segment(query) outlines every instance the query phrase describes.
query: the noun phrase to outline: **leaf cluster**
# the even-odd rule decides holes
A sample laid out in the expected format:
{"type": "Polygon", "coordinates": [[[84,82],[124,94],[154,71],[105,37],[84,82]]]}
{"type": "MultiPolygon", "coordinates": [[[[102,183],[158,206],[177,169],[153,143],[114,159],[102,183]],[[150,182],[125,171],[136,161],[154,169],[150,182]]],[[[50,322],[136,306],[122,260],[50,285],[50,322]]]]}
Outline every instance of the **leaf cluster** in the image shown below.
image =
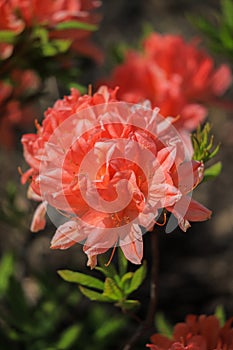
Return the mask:
{"type": "Polygon", "coordinates": [[[83,273],[67,270],[59,270],[58,273],[65,281],[77,284],[82,294],[91,300],[94,301],[113,303],[124,311],[128,311],[137,308],[140,304],[138,300],[128,299],[128,296],[133,292],[139,288],[146,276],[146,262],[134,272],[127,271],[127,261],[120,249],[118,249],[119,270],[118,272],[113,264],[106,266],[104,259],[100,260],[100,266],[94,268],[105,276],[105,280],[103,281],[97,278],[83,273]]]}
{"type": "Polygon", "coordinates": [[[207,38],[209,42],[210,47],[214,52],[223,54],[233,61],[233,15],[232,17],[233,11],[233,0],[223,0],[219,3],[221,4],[221,9],[219,13],[214,13],[213,20],[211,21],[207,20],[207,19],[200,16],[196,17],[189,17],[191,21],[207,38]]]}
{"type": "MultiPolygon", "coordinates": [[[[192,135],[192,142],[194,151],[193,158],[194,160],[199,161],[205,163],[214,158],[218,153],[220,148],[220,144],[216,145],[214,145],[214,137],[211,133],[210,135],[211,128],[210,124],[206,123],[203,127],[199,126],[196,131],[192,135]]],[[[222,167],[221,162],[217,162],[205,169],[204,177],[204,181],[205,180],[211,179],[216,177],[220,174],[222,167]]]]}
{"type": "Polygon", "coordinates": [[[66,21],[56,25],[52,30],[59,34],[62,30],[63,35],[67,30],[67,34],[66,38],[53,38],[50,34],[51,28],[44,25],[37,25],[31,28],[27,28],[20,33],[15,33],[9,30],[4,30],[0,31],[0,43],[3,43],[13,45],[13,52],[11,56],[5,59],[0,60],[0,69],[1,79],[6,79],[11,71],[16,68],[19,69],[32,69],[43,79],[54,76],[64,84],[68,85],[72,81],[76,81],[79,73],[77,61],[81,58],[69,48],[71,48],[72,40],[68,34],[70,30],[76,30],[95,31],[97,26],[77,21],[66,21]]]}

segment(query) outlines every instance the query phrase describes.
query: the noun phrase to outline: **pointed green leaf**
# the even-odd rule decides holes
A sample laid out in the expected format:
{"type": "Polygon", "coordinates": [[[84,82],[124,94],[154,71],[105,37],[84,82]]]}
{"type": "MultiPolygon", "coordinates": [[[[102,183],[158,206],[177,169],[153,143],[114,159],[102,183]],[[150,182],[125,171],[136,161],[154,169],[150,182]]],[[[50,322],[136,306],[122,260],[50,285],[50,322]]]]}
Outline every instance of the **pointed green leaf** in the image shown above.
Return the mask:
{"type": "Polygon", "coordinates": [[[134,273],[132,272],[127,272],[126,274],[122,276],[121,281],[122,284],[124,285],[125,282],[131,280],[134,275],[134,273]]]}
{"type": "Polygon", "coordinates": [[[70,348],[77,340],[81,332],[82,328],[82,326],[80,325],[73,325],[67,329],[62,333],[58,342],[56,345],[56,348],[60,350],[63,350],[70,349],[70,348]]]}
{"type": "Polygon", "coordinates": [[[108,302],[112,302],[114,301],[110,298],[102,294],[81,286],[79,286],[79,288],[82,294],[86,296],[88,298],[93,301],[108,302]]]}
{"type": "Polygon", "coordinates": [[[169,338],[172,338],[173,332],[172,326],[168,323],[163,314],[158,312],[155,317],[155,323],[157,330],[160,334],[169,338]]]}
{"type": "Polygon", "coordinates": [[[222,305],[218,305],[215,310],[215,311],[214,315],[216,316],[220,323],[220,326],[223,327],[226,321],[226,317],[224,309],[222,305]]]}
{"type": "Polygon", "coordinates": [[[108,277],[107,277],[104,284],[104,290],[103,294],[108,297],[112,299],[113,300],[117,300],[115,301],[121,300],[124,296],[122,291],[118,286],[114,280],[108,277]]]}
{"type": "Polygon", "coordinates": [[[204,177],[204,181],[211,179],[213,179],[217,177],[221,172],[222,168],[222,166],[221,162],[218,162],[213,165],[206,169],[205,168],[204,177]]]}
{"type": "Polygon", "coordinates": [[[100,290],[103,290],[104,288],[104,283],[100,280],[94,277],[81,273],[73,271],[67,270],[59,270],[58,273],[64,280],[68,282],[80,284],[80,285],[88,287],[93,288],[100,290]]]}
{"type": "Polygon", "coordinates": [[[67,22],[62,22],[58,24],[57,24],[55,28],[58,30],[78,29],[90,31],[95,31],[99,28],[97,26],[92,24],[76,21],[65,21],[67,22]]]}
{"type": "Polygon", "coordinates": [[[12,276],[14,269],[14,262],[12,254],[8,253],[5,253],[1,261],[0,266],[0,296],[4,294],[7,290],[9,285],[10,277],[12,276]]]}
{"type": "Polygon", "coordinates": [[[233,2],[230,0],[222,0],[222,4],[221,4],[223,16],[224,19],[226,24],[232,29],[233,29],[233,2]]]}
{"type": "Polygon", "coordinates": [[[146,276],[147,267],[146,266],[146,261],[144,261],[142,266],[138,269],[135,271],[133,276],[129,287],[126,291],[127,294],[129,294],[136,290],[141,285],[143,281],[146,276]]]}
{"type": "Polygon", "coordinates": [[[123,276],[127,271],[128,263],[128,261],[125,257],[121,249],[119,247],[118,250],[118,260],[119,272],[120,276],[123,276]]]}

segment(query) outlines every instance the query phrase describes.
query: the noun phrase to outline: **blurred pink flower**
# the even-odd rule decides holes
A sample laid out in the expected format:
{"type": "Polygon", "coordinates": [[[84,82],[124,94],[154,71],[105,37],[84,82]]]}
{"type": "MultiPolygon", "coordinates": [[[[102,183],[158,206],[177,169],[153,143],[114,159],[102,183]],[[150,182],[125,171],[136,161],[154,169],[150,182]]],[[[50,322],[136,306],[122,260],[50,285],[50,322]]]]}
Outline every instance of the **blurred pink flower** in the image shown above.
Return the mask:
{"type": "Polygon", "coordinates": [[[151,33],[143,42],[143,51],[141,52],[130,50],[126,53],[125,61],[114,69],[111,76],[106,83],[110,86],[119,86],[119,98],[129,102],[138,102],[148,99],[151,103],[153,107],[157,106],[164,117],[170,116],[177,117],[173,125],[179,130],[191,131],[197,128],[198,124],[203,121],[207,114],[207,111],[203,104],[212,102],[218,97],[224,93],[231,83],[232,78],[230,69],[225,63],[215,70],[213,59],[204,51],[198,48],[196,42],[186,43],[181,36],[175,35],[162,35],[155,33],[151,33]]]}
{"type": "Polygon", "coordinates": [[[24,70],[14,69],[9,76],[7,81],[0,81],[0,106],[1,110],[0,123],[0,144],[8,148],[12,148],[15,142],[15,133],[14,129],[16,126],[21,128],[27,126],[32,123],[35,118],[35,110],[32,103],[31,104],[30,97],[39,89],[41,82],[39,78],[34,71],[30,70],[24,70]]]}
{"type": "Polygon", "coordinates": [[[159,334],[152,335],[151,340],[152,344],[146,344],[152,350],[217,350],[215,349],[224,350],[233,350],[233,318],[228,320],[223,327],[220,326],[219,321],[215,316],[207,316],[203,315],[199,316],[191,315],[187,315],[185,323],[178,323],[174,328],[173,335],[171,339],[168,338],[159,334]]]}

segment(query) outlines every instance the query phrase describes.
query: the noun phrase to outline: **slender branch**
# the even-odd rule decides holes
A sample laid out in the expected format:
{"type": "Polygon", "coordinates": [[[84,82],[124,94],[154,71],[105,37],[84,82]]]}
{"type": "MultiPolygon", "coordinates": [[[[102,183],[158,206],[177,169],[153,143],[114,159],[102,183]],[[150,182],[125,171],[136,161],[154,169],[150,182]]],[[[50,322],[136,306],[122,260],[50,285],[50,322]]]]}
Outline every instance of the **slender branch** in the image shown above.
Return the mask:
{"type": "Polygon", "coordinates": [[[147,314],[144,322],[141,323],[138,327],[133,336],[129,339],[127,343],[124,347],[123,350],[131,350],[133,347],[144,333],[150,329],[153,325],[156,310],[157,302],[157,290],[158,268],[158,259],[159,261],[158,252],[158,232],[154,231],[150,233],[151,235],[151,252],[152,264],[151,268],[150,287],[150,300],[148,306],[147,314]]]}

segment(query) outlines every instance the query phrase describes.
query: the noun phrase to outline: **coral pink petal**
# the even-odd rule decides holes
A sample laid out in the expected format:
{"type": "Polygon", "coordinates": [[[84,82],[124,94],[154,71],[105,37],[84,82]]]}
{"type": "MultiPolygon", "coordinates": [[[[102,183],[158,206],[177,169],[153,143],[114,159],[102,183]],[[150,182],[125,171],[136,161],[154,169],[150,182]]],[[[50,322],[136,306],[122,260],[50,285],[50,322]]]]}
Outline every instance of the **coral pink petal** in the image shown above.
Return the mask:
{"type": "Polygon", "coordinates": [[[204,221],[210,218],[212,213],[213,212],[201,204],[196,201],[192,199],[189,205],[188,210],[185,216],[187,220],[194,221],[204,221]]]}
{"type": "MultiPolygon", "coordinates": [[[[138,237],[138,235],[141,236],[141,231],[140,227],[136,225],[132,225],[131,227],[132,239],[131,243],[127,244],[125,244],[120,239],[120,246],[125,256],[128,260],[134,264],[141,264],[141,262],[143,255],[143,242],[142,237],[138,237]],[[140,234],[139,232],[140,229],[140,234]]],[[[128,240],[129,242],[129,237],[127,237],[126,241],[128,240]]]]}
{"type": "Polygon", "coordinates": [[[83,240],[87,237],[86,236],[83,232],[80,231],[80,226],[78,222],[74,220],[71,220],[58,227],[58,228],[55,234],[52,239],[51,244],[51,249],[66,249],[83,240]]]}
{"type": "Polygon", "coordinates": [[[42,202],[37,208],[34,214],[30,228],[31,231],[33,232],[37,232],[44,229],[46,224],[45,216],[46,214],[47,204],[46,202],[42,202]]]}

